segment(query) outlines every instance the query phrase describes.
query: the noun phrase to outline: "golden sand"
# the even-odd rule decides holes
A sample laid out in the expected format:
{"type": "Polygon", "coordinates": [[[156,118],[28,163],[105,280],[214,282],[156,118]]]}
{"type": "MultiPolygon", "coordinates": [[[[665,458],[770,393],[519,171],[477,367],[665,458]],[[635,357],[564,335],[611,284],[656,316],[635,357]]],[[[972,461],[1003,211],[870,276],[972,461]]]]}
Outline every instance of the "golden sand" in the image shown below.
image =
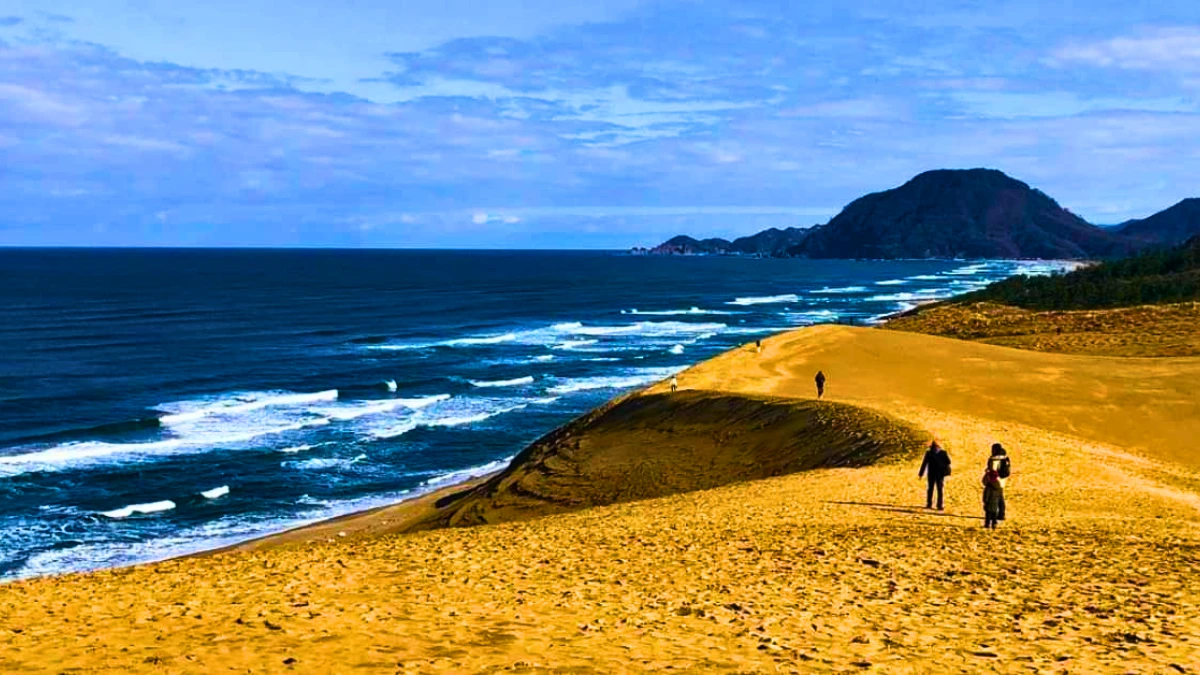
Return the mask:
{"type": "Polygon", "coordinates": [[[828,326],[792,332],[764,342],[763,354],[737,349],[680,375],[682,390],[811,399],[815,369],[824,369],[832,401],[882,413],[902,427],[937,437],[955,459],[944,513],[926,511],[916,458],[906,454],[868,467],[813,470],[676,495],[488,526],[389,535],[431,504],[384,509],[252,550],[89,574],[31,580],[0,586],[0,672],[603,673],[650,671],[741,673],[811,672],[960,673],[992,672],[1151,673],[1200,672],[1200,358],[1123,359],[1045,354],[907,333],[828,326]],[[1009,517],[996,532],[982,529],[979,475],[993,441],[1008,447],[1015,467],[1007,491],[1009,517]]]}

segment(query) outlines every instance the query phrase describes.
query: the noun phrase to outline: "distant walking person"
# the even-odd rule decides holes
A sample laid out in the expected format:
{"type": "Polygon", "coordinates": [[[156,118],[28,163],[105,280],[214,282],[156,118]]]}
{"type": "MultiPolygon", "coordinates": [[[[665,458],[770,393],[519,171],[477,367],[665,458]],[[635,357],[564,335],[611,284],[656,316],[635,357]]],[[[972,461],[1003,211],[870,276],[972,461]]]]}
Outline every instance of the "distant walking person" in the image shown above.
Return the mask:
{"type": "Polygon", "coordinates": [[[919,472],[919,477],[927,477],[927,501],[926,508],[933,508],[933,497],[935,489],[937,494],[937,507],[939,511],[943,510],[944,479],[951,474],[951,460],[949,455],[934,439],[924,456],[919,472]]]}
{"type": "Polygon", "coordinates": [[[1011,473],[1011,462],[1005,449],[1000,443],[994,443],[991,448],[991,454],[986,467],[996,473],[996,479],[997,520],[1001,521],[1005,520],[1005,496],[1004,492],[1007,480],[1011,473]]]}
{"type": "Polygon", "coordinates": [[[815,381],[817,392],[818,399],[821,399],[823,396],[826,379],[825,375],[822,371],[818,371],[815,377],[815,381]]]}
{"type": "Polygon", "coordinates": [[[678,387],[678,381],[676,376],[672,376],[670,383],[670,389],[672,393],[676,392],[678,387]]]}
{"type": "Polygon", "coordinates": [[[756,341],[756,351],[757,353],[761,353],[762,347],[761,343],[761,339],[757,340],[756,341]]]}

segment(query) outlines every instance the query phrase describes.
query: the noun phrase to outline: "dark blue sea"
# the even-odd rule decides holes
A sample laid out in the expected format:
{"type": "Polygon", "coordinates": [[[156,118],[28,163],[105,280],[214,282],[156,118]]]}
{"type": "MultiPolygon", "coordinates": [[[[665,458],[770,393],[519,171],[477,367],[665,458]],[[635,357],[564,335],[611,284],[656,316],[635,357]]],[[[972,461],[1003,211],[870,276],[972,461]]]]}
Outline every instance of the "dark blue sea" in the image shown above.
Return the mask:
{"type": "Polygon", "coordinates": [[[0,579],[130,564],[211,548],[420,494],[450,482],[495,470],[537,437],[623,391],[655,381],[738,344],[798,326],[839,320],[865,322],[920,301],[966,291],[1017,272],[1046,272],[1056,264],[1006,261],[868,262],[624,256],[598,252],[479,252],[295,250],[126,250],[0,249],[0,579]]]}

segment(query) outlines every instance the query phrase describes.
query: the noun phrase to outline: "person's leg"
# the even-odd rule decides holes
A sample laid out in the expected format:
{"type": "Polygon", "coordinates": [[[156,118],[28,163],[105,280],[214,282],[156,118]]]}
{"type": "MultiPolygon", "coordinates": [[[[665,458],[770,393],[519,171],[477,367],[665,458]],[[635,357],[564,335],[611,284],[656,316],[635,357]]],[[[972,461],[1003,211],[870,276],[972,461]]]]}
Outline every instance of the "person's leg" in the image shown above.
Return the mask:
{"type": "Polygon", "coordinates": [[[935,479],[931,476],[927,476],[927,493],[926,508],[928,509],[932,508],[933,502],[933,495],[935,488],[935,479]]]}
{"type": "Polygon", "coordinates": [[[998,506],[996,518],[999,522],[1005,520],[1005,514],[1006,510],[1005,497],[1003,488],[999,488],[1000,491],[998,497],[998,506]]]}
{"type": "Polygon", "coordinates": [[[939,477],[936,482],[937,492],[937,508],[939,511],[943,509],[944,477],[939,477]]]}

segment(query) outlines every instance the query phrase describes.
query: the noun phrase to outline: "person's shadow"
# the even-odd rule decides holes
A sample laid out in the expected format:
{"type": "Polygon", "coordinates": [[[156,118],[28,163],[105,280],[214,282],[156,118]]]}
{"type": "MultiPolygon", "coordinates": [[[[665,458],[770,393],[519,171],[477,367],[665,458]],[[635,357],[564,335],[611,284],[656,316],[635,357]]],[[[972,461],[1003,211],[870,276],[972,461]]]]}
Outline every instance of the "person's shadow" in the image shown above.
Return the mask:
{"type": "Polygon", "coordinates": [[[831,504],[853,506],[861,506],[891,512],[921,515],[930,515],[949,518],[954,518],[974,520],[984,520],[984,517],[977,517],[947,513],[943,511],[932,510],[923,508],[893,504],[841,501],[825,501],[822,503],[831,504]]]}

